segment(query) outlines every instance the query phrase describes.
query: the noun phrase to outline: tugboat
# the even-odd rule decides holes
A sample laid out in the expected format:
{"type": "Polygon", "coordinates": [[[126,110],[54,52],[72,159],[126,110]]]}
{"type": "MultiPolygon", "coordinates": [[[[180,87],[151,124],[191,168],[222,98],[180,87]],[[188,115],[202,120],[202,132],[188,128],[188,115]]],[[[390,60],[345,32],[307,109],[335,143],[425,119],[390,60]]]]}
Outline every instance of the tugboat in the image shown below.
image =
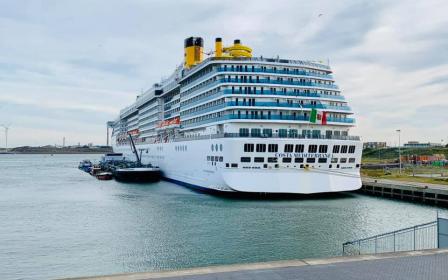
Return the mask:
{"type": "Polygon", "coordinates": [[[141,158],[137,151],[131,134],[129,132],[128,135],[131,143],[132,151],[136,157],[136,163],[126,163],[125,166],[118,166],[114,168],[112,172],[115,179],[119,181],[130,182],[154,182],[160,180],[161,174],[159,167],[155,167],[150,164],[148,165],[143,165],[141,162],[141,158]]]}

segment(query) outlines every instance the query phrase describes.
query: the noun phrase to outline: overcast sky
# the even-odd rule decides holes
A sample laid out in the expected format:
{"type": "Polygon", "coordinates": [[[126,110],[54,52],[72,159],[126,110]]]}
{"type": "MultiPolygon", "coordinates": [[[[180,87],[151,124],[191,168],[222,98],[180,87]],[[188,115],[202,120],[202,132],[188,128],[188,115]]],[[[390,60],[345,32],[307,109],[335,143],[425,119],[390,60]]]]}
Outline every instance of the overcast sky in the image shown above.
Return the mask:
{"type": "MultiPolygon", "coordinates": [[[[398,140],[396,129],[402,129],[402,141],[413,140],[439,142],[448,140],[448,0],[402,1],[280,1],[210,1],[136,1],[91,0],[61,1],[15,1],[0,1],[0,124],[11,124],[9,146],[60,144],[65,135],[67,144],[88,143],[104,144],[106,140],[106,121],[114,119],[121,108],[133,102],[137,93],[170,74],[183,59],[183,39],[191,35],[204,37],[206,50],[212,49],[214,37],[223,37],[224,43],[230,43],[237,38],[254,49],[254,56],[278,56],[285,58],[329,61],[338,84],[342,89],[355,113],[357,125],[352,134],[362,136],[364,141],[385,141],[394,146],[398,140]]],[[[0,146],[4,145],[3,132],[0,136],[0,146]]]]}

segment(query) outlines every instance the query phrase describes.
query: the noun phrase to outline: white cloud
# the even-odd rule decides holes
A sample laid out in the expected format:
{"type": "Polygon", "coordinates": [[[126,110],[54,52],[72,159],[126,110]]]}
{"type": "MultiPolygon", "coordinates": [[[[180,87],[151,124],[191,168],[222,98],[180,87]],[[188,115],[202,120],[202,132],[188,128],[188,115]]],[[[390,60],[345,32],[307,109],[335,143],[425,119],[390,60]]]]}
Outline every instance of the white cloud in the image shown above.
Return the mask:
{"type": "Polygon", "coordinates": [[[5,1],[0,4],[0,122],[11,122],[15,125],[10,131],[12,145],[41,145],[56,142],[64,135],[76,142],[104,142],[104,124],[109,119],[114,118],[119,109],[133,101],[138,92],[167,75],[181,62],[183,38],[193,35],[202,36],[206,41],[206,49],[211,49],[214,37],[223,37],[225,44],[237,38],[252,46],[256,55],[284,57],[288,58],[330,60],[337,82],[342,88],[356,114],[358,126],[352,133],[363,135],[364,140],[386,140],[394,144],[396,127],[403,129],[403,140],[439,141],[447,137],[448,123],[444,110],[448,105],[447,91],[448,87],[448,18],[445,14],[448,5],[446,1],[298,1],[175,1],[81,1],[72,2],[62,1],[5,1]]]}

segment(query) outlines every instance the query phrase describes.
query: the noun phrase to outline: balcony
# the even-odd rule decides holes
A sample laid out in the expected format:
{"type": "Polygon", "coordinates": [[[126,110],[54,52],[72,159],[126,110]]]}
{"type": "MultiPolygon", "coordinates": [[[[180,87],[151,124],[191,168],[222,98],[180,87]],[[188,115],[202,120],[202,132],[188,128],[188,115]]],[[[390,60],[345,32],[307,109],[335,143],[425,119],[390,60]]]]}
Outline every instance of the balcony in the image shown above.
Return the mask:
{"type": "Polygon", "coordinates": [[[245,80],[228,78],[224,78],[218,80],[222,82],[223,83],[234,83],[255,84],[261,84],[290,85],[295,86],[314,87],[332,89],[334,89],[339,90],[338,86],[334,85],[323,84],[310,82],[305,82],[293,81],[283,80],[261,79],[249,79],[245,80]]]}
{"type": "Polygon", "coordinates": [[[251,66],[249,66],[246,71],[245,68],[239,70],[233,69],[229,67],[226,69],[223,67],[218,67],[217,71],[220,72],[233,72],[242,73],[240,72],[249,73],[254,73],[261,74],[266,73],[271,74],[269,73],[275,74],[294,75],[316,77],[328,79],[333,79],[333,76],[329,74],[325,75],[321,74],[307,72],[302,70],[298,71],[288,71],[277,69],[278,70],[268,69],[265,70],[259,67],[257,67],[252,70],[251,66]]]}
{"type": "MultiPolygon", "coordinates": [[[[298,115],[294,116],[295,115],[290,115],[270,114],[272,115],[265,114],[261,115],[230,114],[219,117],[211,118],[189,124],[182,124],[182,128],[188,128],[210,123],[223,121],[228,120],[275,120],[296,121],[309,122],[309,116],[298,115]]],[[[348,124],[354,124],[356,119],[350,118],[331,118],[327,118],[327,122],[339,123],[348,124]]]]}

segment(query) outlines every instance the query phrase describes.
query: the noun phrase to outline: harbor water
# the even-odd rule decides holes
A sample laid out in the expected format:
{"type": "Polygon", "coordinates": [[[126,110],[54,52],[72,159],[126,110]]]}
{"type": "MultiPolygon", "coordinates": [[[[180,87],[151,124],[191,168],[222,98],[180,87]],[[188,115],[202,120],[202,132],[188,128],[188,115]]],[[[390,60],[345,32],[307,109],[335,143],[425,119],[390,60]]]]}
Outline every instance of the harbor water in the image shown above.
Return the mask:
{"type": "Polygon", "coordinates": [[[113,181],[100,181],[77,169],[78,162],[84,158],[98,159],[100,155],[0,155],[0,279],[44,279],[185,268],[213,265],[334,256],[342,254],[342,242],[435,220],[437,208],[423,205],[366,196],[353,193],[305,198],[221,197],[197,192],[165,181],[148,184],[132,184],[113,181]]]}

